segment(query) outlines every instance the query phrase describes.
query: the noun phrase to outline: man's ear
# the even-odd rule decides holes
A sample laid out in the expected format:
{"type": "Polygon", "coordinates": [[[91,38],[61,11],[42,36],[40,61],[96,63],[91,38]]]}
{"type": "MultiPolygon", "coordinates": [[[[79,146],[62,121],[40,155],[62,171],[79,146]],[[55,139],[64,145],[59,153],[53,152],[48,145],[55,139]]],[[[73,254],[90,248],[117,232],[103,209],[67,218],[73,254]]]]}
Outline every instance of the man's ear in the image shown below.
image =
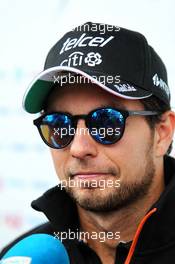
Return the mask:
{"type": "Polygon", "coordinates": [[[157,125],[156,123],[155,132],[155,153],[157,157],[159,157],[165,155],[173,139],[173,137],[175,126],[175,112],[171,111],[166,111],[166,112],[162,114],[161,120],[157,125]]]}

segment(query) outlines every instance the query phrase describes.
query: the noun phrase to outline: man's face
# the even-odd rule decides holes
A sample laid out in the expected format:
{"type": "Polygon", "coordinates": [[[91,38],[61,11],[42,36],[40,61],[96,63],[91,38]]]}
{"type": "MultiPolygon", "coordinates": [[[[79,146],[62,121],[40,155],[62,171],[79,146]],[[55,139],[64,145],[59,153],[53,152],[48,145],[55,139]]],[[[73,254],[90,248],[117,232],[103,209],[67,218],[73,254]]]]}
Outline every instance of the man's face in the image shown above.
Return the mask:
{"type": "MultiPolygon", "coordinates": [[[[142,198],[147,194],[152,183],[155,172],[154,157],[154,135],[143,116],[129,116],[126,121],[126,125],[123,137],[117,143],[110,145],[103,145],[97,142],[88,134],[75,134],[73,141],[68,146],[63,149],[51,149],[51,152],[57,174],[60,180],[71,180],[76,182],[77,187],[66,186],[66,190],[75,201],[82,207],[87,210],[104,212],[107,211],[116,210],[142,198]],[[86,181],[85,186],[79,185],[80,181],[86,181]],[[105,188],[101,188],[101,183],[105,181],[105,188]],[[119,180],[120,187],[115,183],[119,180]]],[[[126,100],[113,95],[103,90],[94,84],[75,84],[73,85],[66,85],[53,91],[48,100],[48,111],[57,111],[68,112],[73,115],[87,114],[92,110],[104,106],[112,106],[120,109],[135,110],[143,110],[143,107],[139,100],[126,100]]],[[[79,128],[86,128],[84,119],[79,119],[77,126],[79,128]]]]}

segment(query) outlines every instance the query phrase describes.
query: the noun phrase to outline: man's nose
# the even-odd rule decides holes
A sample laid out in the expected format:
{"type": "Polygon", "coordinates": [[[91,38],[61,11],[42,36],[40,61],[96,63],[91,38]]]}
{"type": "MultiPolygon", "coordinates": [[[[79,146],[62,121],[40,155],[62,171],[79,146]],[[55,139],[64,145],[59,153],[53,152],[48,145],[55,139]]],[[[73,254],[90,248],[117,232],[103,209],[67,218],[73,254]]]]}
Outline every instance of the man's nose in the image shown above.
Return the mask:
{"type": "Polygon", "coordinates": [[[98,143],[91,137],[90,132],[86,126],[84,120],[79,120],[77,124],[77,126],[75,134],[70,146],[70,152],[72,156],[76,158],[83,159],[88,156],[92,156],[93,157],[97,155],[97,145],[98,143]]]}

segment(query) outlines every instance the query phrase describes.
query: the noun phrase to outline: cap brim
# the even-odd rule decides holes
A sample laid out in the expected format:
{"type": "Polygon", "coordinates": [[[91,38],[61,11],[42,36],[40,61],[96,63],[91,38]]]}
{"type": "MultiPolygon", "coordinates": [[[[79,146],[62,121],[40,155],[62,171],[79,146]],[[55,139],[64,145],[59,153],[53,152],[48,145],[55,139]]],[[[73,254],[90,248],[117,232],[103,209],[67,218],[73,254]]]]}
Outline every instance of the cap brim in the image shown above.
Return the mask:
{"type": "Polygon", "coordinates": [[[129,99],[143,99],[151,96],[152,94],[151,92],[146,90],[142,88],[129,83],[129,82],[120,80],[120,84],[108,83],[103,83],[98,80],[100,78],[96,78],[93,76],[99,77],[101,74],[93,72],[92,73],[83,71],[76,68],[65,66],[56,66],[58,67],[53,67],[43,71],[38,75],[36,77],[29,86],[24,96],[23,101],[23,107],[27,112],[32,113],[37,113],[43,110],[43,105],[49,93],[53,86],[56,82],[56,77],[58,73],[63,71],[81,75],[88,79],[110,93],[122,98],[129,99]],[[122,89],[123,85],[125,85],[125,88],[129,85],[132,89],[122,89]]]}

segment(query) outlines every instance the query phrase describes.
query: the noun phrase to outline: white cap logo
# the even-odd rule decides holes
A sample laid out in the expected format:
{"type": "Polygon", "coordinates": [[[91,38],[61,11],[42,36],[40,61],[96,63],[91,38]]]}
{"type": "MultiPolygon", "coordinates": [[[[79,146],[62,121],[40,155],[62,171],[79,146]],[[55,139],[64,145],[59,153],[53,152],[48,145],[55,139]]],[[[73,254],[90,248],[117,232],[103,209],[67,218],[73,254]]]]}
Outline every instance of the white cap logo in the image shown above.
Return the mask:
{"type": "Polygon", "coordinates": [[[89,65],[87,66],[94,66],[100,64],[102,62],[101,55],[98,53],[91,52],[87,54],[87,56],[84,61],[89,65]]]}
{"type": "Polygon", "coordinates": [[[165,91],[169,98],[170,94],[170,93],[168,85],[160,78],[159,77],[157,73],[152,77],[153,83],[154,85],[160,88],[165,91]]]}

